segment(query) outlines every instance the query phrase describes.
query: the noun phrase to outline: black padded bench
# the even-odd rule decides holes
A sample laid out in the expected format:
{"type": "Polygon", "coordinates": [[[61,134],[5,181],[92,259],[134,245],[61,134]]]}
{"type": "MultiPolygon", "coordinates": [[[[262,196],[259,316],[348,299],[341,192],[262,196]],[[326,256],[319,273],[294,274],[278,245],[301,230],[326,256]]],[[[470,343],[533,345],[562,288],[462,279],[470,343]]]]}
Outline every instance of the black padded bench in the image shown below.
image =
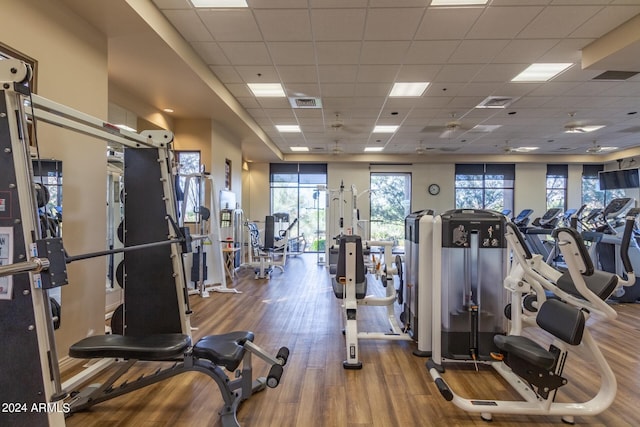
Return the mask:
{"type": "Polygon", "coordinates": [[[348,254],[346,252],[347,243],[355,243],[355,276],[356,298],[361,300],[366,296],[367,290],[366,272],[364,262],[362,242],[361,237],[356,235],[345,235],[340,238],[336,274],[332,281],[332,284],[335,296],[340,299],[344,298],[344,283],[341,282],[346,278],[346,269],[348,254]]]}
{"type": "MultiPolygon", "coordinates": [[[[538,388],[538,394],[546,399],[549,392],[556,389],[565,384],[566,380],[553,372],[557,364],[559,352],[553,345],[548,351],[536,342],[526,337],[515,335],[495,335],[494,342],[505,356],[505,363],[519,376],[538,388]]],[[[586,321],[582,311],[566,303],[556,299],[548,299],[542,305],[536,317],[536,322],[541,328],[569,345],[575,346],[581,343],[586,321]]]]}
{"type": "Polygon", "coordinates": [[[275,357],[270,356],[253,343],[254,333],[249,331],[237,331],[229,333],[204,337],[192,346],[190,337],[183,334],[161,334],[145,336],[104,335],[88,337],[71,346],[69,352],[70,357],[86,359],[113,358],[124,360],[117,371],[102,385],[90,387],[74,396],[70,404],[70,413],[86,410],[94,405],[188,371],[196,371],[204,373],[216,381],[224,401],[224,406],[220,413],[223,427],[240,427],[235,415],[240,403],[267,386],[274,387],[278,385],[289,351],[283,346],[275,357]],[[116,387],[114,385],[137,361],[151,361],[174,362],[172,366],[155,372],[147,376],[142,376],[132,382],[126,381],[116,387]],[[252,378],[251,356],[252,352],[272,365],[268,378],[259,378],[254,382],[252,378]],[[241,371],[236,372],[235,379],[231,380],[224,372],[222,368],[232,372],[239,368],[242,363],[241,371]]]}

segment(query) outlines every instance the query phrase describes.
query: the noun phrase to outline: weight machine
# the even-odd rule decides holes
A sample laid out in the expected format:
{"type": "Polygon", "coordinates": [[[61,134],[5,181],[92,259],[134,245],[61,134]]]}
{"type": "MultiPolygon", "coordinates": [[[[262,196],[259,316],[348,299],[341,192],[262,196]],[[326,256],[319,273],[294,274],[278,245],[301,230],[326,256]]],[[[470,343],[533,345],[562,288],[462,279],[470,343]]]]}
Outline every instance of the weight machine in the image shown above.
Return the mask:
{"type": "Polygon", "coordinates": [[[223,427],[238,427],[236,412],[241,402],[266,386],[278,386],[289,351],[283,346],[275,357],[253,344],[253,333],[245,331],[206,337],[191,345],[189,313],[182,254],[190,249],[191,237],[188,230],[177,226],[174,181],[171,176],[172,154],[170,147],[173,136],[170,132],[146,132],[139,134],[120,130],[113,125],[32,94],[28,86],[31,75],[30,67],[19,60],[2,60],[0,65],[0,170],[0,270],[0,321],[5,326],[0,334],[4,344],[14,351],[0,352],[0,402],[22,402],[27,410],[2,415],[2,425],[63,426],[65,413],[73,412],[187,371],[204,372],[215,381],[225,402],[221,414],[223,427]],[[122,229],[124,247],[73,256],[66,254],[61,238],[42,238],[38,221],[26,118],[31,115],[35,126],[36,119],[125,146],[125,218],[122,229]],[[108,381],[111,385],[138,360],[169,361],[172,367],[121,385],[116,391],[109,385],[77,395],[76,399],[68,400],[67,388],[79,378],[61,385],[48,290],[68,284],[67,263],[124,252],[125,306],[121,309],[122,334],[90,336],[72,346],[70,356],[91,359],[116,358],[129,361],[108,381]],[[257,355],[271,365],[269,377],[252,381],[251,354],[257,355]],[[235,370],[241,363],[243,367],[235,380],[230,380],[220,367],[235,370]],[[31,109],[28,113],[24,106],[27,98],[31,109]],[[153,283],[153,292],[149,292],[148,283],[153,283]],[[33,406],[47,410],[32,410],[33,406]]]}
{"type": "Polygon", "coordinates": [[[362,369],[362,364],[359,358],[359,340],[370,339],[381,340],[410,341],[414,339],[397,323],[394,306],[397,297],[394,282],[394,275],[402,276],[402,264],[399,257],[396,257],[396,266],[392,268],[392,242],[370,241],[366,243],[371,246],[379,246],[384,248],[384,263],[380,260],[372,265],[372,274],[367,274],[363,252],[363,244],[359,235],[344,235],[339,240],[339,251],[337,263],[336,274],[332,282],[335,296],[342,301],[345,323],[345,337],[347,358],[343,363],[344,369],[362,369]],[[358,306],[378,306],[385,307],[389,330],[385,332],[365,332],[359,331],[358,322],[358,306]],[[384,297],[375,297],[367,294],[367,282],[374,279],[374,275],[379,278],[386,291],[384,297]]]}
{"type": "MultiPolygon", "coordinates": [[[[504,314],[512,321],[508,335],[496,335],[493,343],[500,349],[492,355],[495,360],[490,365],[525,399],[510,401],[463,398],[455,393],[441,376],[442,371],[433,363],[428,363],[427,367],[443,397],[465,411],[479,413],[484,421],[491,421],[493,413],[541,415],[560,415],[565,423],[573,424],[575,415],[596,415],[607,409],[615,398],[617,386],[614,374],[590,333],[587,320],[614,320],[617,314],[605,301],[617,287],[632,285],[635,281],[634,272],[627,270],[628,279],[595,269],[581,238],[576,230],[569,228],[558,228],[553,233],[568,268],[567,272],[559,272],[545,262],[541,255],[531,253],[521,233],[514,224],[507,222],[505,236],[514,260],[503,285],[511,296],[511,302],[504,314]],[[594,362],[596,377],[600,376],[600,386],[595,395],[585,402],[556,402],[557,391],[569,381],[562,376],[564,366],[574,353],[594,362]],[[523,326],[537,326],[549,333],[552,337],[548,350],[539,343],[521,335],[523,326]],[[554,296],[548,298],[547,292],[554,296]],[[526,302],[533,297],[533,302],[526,302]]],[[[625,265],[630,266],[627,258],[625,265]]]]}
{"type": "MultiPolygon", "coordinates": [[[[198,208],[197,234],[192,237],[201,238],[197,251],[192,253],[192,268],[196,273],[193,277],[196,284],[196,292],[204,298],[209,297],[209,292],[234,293],[241,292],[227,286],[225,270],[225,262],[222,245],[228,242],[222,240],[220,224],[220,208],[216,193],[215,182],[212,175],[205,173],[183,175],[185,179],[184,194],[187,199],[192,186],[198,194],[198,201],[203,201],[198,208]],[[204,206],[207,199],[209,203],[209,207],[204,206]]],[[[181,222],[186,218],[187,208],[186,200],[181,205],[181,222]]]]}

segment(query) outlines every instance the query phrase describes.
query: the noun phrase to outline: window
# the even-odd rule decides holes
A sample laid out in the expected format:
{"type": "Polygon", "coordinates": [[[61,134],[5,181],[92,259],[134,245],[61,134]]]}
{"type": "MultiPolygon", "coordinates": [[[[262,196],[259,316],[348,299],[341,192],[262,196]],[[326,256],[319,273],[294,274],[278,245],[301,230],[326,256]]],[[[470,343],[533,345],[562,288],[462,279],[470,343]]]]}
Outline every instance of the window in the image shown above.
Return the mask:
{"type": "Polygon", "coordinates": [[[603,191],[599,187],[599,180],[598,173],[604,170],[604,165],[600,164],[596,164],[594,165],[583,165],[582,184],[582,203],[587,205],[587,210],[598,208],[604,208],[612,199],[625,197],[625,192],[623,189],[603,191]]]}
{"type": "Polygon", "coordinates": [[[198,184],[198,180],[191,180],[187,190],[189,194],[185,194],[186,175],[201,173],[200,151],[176,151],[176,160],[178,164],[178,184],[177,182],[178,201],[186,204],[186,212],[184,222],[197,222],[198,218],[198,210],[202,203],[201,201],[202,195],[198,184]]]}
{"type": "Polygon", "coordinates": [[[568,167],[565,163],[565,165],[547,165],[546,184],[546,209],[558,208],[566,211],[568,167]]]}
{"type": "Polygon", "coordinates": [[[513,211],[515,171],[515,164],[457,164],[455,176],[455,198],[456,208],[486,209],[501,212],[505,210],[513,211]]]}
{"type": "MultiPolygon", "coordinates": [[[[271,213],[287,213],[290,221],[284,225],[288,226],[296,219],[298,220],[295,227],[289,233],[290,238],[304,237],[304,250],[314,252],[324,252],[326,239],[325,222],[326,192],[318,189],[319,185],[326,186],[327,180],[327,164],[270,164],[271,213]]],[[[303,248],[299,247],[292,250],[300,250],[303,248]]]]}
{"type": "Polygon", "coordinates": [[[372,240],[390,240],[397,241],[399,245],[403,245],[404,239],[404,221],[411,211],[410,201],[411,201],[411,173],[371,173],[370,178],[370,235],[372,240]]]}

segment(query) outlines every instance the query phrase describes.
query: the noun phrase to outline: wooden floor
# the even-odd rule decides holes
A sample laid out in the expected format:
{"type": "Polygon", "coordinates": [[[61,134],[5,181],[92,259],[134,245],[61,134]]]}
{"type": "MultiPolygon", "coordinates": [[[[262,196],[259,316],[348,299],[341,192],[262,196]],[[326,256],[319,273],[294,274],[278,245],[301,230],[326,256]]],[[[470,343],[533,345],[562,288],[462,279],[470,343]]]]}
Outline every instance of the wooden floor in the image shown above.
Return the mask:
{"type": "MultiPolygon", "coordinates": [[[[325,267],[317,266],[315,254],[289,258],[284,274],[275,270],[270,280],[254,280],[252,271],[242,269],[233,284],[242,294],[212,294],[208,299],[192,296],[194,337],[237,330],[255,331],[257,344],[275,353],[280,346],[289,346],[291,354],[279,387],[258,393],[242,404],[237,416],[242,426],[346,426],[486,426],[477,414],[465,413],[441,397],[425,367],[425,360],[412,355],[413,343],[389,341],[365,341],[360,343],[360,357],[365,367],[358,371],[343,370],[345,354],[340,303],[333,294],[325,267]]],[[[95,406],[88,412],[75,414],[67,419],[67,426],[221,426],[217,413],[223,402],[214,383],[207,375],[188,373],[95,406]]],[[[640,425],[640,304],[615,305],[619,319],[606,325],[593,324],[592,332],[618,378],[618,398],[608,410],[598,416],[576,417],[576,424],[611,427],[640,425]]],[[[452,368],[443,374],[454,390],[465,397],[514,399],[518,397],[489,369],[452,368]]],[[[589,361],[569,359],[565,374],[570,383],[558,392],[558,401],[586,400],[597,391],[598,381],[589,361]]],[[[529,425],[563,425],[560,417],[540,416],[516,416],[495,414],[492,426],[529,425]]],[[[362,307],[360,330],[382,331],[386,329],[383,309],[379,307],[362,307]]],[[[254,372],[260,375],[266,375],[267,365],[254,357],[254,372]]]]}

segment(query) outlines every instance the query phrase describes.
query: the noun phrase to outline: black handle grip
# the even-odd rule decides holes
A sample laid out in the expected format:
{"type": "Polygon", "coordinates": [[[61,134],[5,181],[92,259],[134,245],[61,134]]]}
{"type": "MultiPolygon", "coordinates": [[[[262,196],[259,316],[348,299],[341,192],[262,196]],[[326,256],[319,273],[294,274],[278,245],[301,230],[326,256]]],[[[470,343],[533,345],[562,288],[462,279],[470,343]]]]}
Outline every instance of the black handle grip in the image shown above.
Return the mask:
{"type": "Polygon", "coordinates": [[[272,366],[267,377],[267,384],[270,388],[274,388],[277,387],[280,381],[281,377],[283,373],[283,369],[282,365],[276,364],[277,365],[272,365],[272,366]]]}
{"type": "Polygon", "coordinates": [[[276,359],[282,360],[282,366],[284,366],[287,362],[289,356],[290,350],[286,347],[281,347],[278,352],[276,356],[276,359]]]}
{"type": "Polygon", "coordinates": [[[633,272],[633,267],[629,257],[628,252],[635,222],[635,218],[633,219],[628,219],[626,220],[621,243],[620,248],[620,255],[626,272],[628,273],[633,272]]]}
{"type": "Polygon", "coordinates": [[[453,394],[443,379],[439,378],[438,377],[435,381],[437,387],[442,396],[446,399],[445,400],[449,401],[453,400],[453,394]]]}

